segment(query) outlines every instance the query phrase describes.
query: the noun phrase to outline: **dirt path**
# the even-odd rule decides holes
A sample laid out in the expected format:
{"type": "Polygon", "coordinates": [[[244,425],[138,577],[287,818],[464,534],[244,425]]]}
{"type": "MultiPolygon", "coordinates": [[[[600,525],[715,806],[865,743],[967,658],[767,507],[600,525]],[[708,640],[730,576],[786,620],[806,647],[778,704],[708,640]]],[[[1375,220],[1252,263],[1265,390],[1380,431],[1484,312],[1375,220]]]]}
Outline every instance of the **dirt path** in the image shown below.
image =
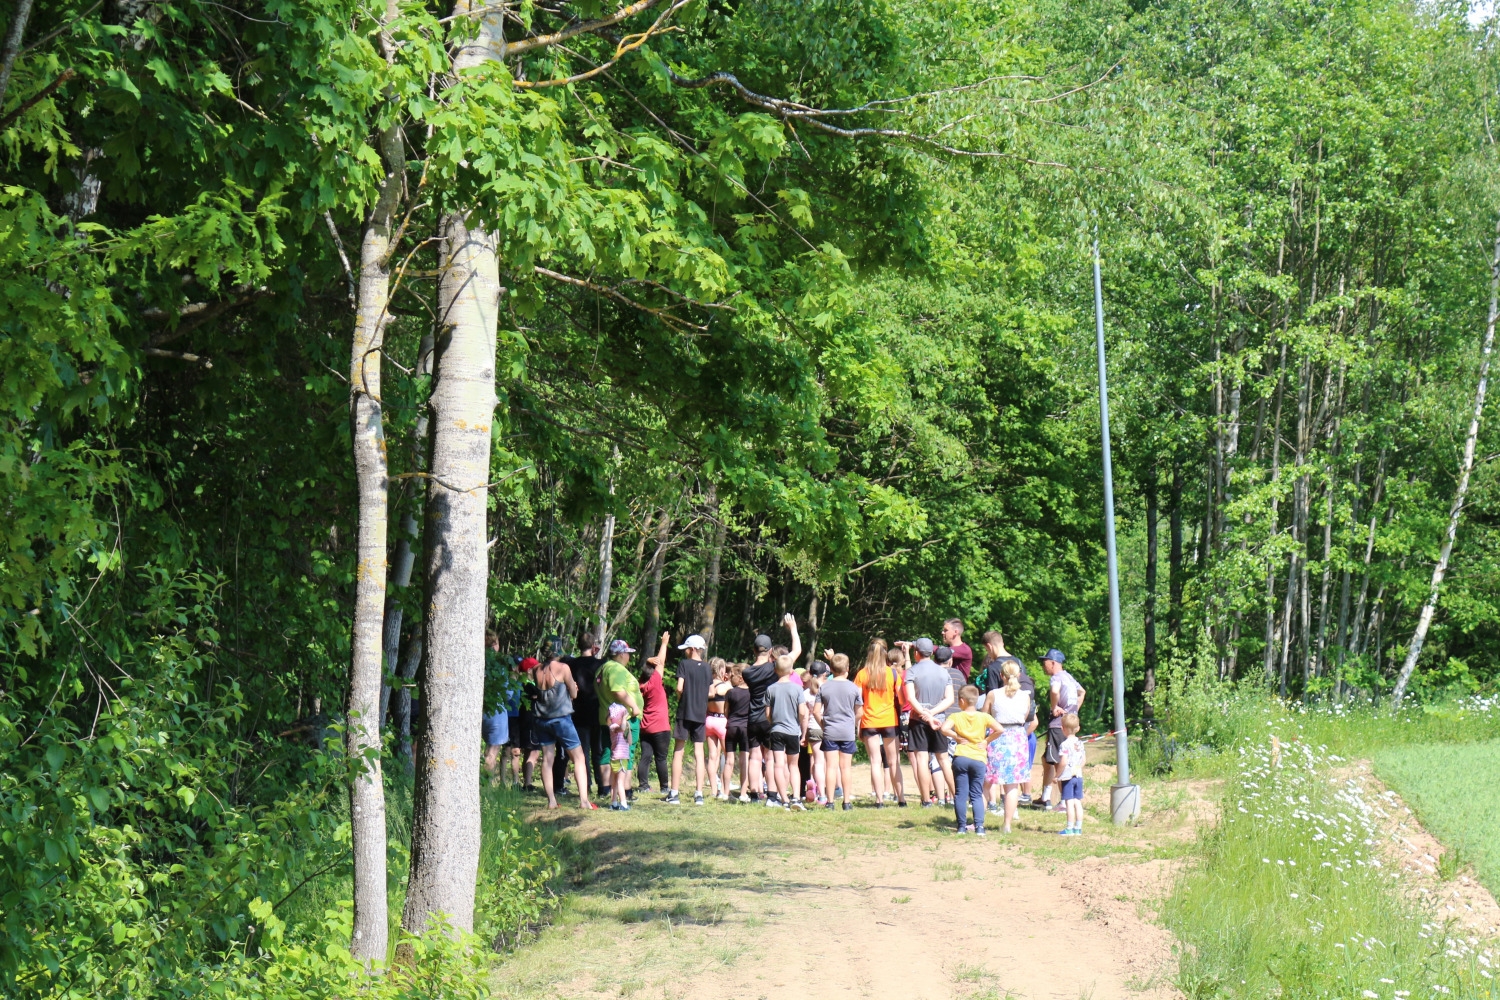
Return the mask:
{"type": "Polygon", "coordinates": [[[1087,1000],[1174,996],[1172,938],[1151,919],[1194,832],[1205,794],[1203,786],[1150,786],[1142,827],[1121,832],[1100,821],[1104,805],[1098,792],[1086,837],[1058,839],[1061,817],[1026,811],[1011,839],[955,837],[951,809],[893,808],[795,814],[740,804],[669,807],[649,799],[627,814],[566,812],[545,817],[588,845],[591,864],[552,925],[501,965],[494,982],[500,996],[581,998],[633,996],[720,1000],[795,1000],[812,995],[841,998],[1087,1000]]]}

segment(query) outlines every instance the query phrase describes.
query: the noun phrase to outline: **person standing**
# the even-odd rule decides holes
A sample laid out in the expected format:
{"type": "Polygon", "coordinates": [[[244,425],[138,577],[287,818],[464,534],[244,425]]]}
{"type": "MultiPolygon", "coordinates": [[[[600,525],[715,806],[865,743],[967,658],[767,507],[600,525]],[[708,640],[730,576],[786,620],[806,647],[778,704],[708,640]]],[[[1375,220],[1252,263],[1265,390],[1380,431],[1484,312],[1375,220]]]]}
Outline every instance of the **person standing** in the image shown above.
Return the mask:
{"type": "Polygon", "coordinates": [[[1055,648],[1049,650],[1043,660],[1043,667],[1050,679],[1049,688],[1050,716],[1044,760],[1044,774],[1043,807],[1058,811],[1066,811],[1061,801],[1052,806],[1053,793],[1061,794],[1057,787],[1057,771],[1061,758],[1061,746],[1066,737],[1063,730],[1063,720],[1066,715],[1078,713],[1082,705],[1086,692],[1063,666],[1066,658],[1062,652],[1055,648]]]}
{"type": "Polygon", "coordinates": [[[537,658],[528,656],[521,659],[518,664],[519,710],[517,724],[511,727],[511,734],[519,750],[522,763],[523,791],[534,792],[533,775],[542,749],[536,740],[534,705],[537,688],[533,673],[540,665],[537,658]]]}
{"type": "Polygon", "coordinates": [[[777,658],[775,669],[778,680],[769,686],[766,692],[766,716],[770,725],[768,738],[771,755],[770,781],[773,791],[766,805],[806,811],[793,787],[787,755],[795,755],[805,738],[806,724],[806,710],[803,688],[791,681],[795,659],[792,655],[782,655],[777,658]]]}
{"type": "MultiPolygon", "coordinates": [[[[934,651],[933,658],[936,663],[947,671],[955,693],[959,691],[968,683],[964,676],[952,663],[953,655],[950,647],[939,645],[934,651]]],[[[944,737],[943,756],[937,757],[937,762],[944,775],[948,799],[950,803],[955,793],[955,778],[951,766],[954,752],[956,748],[953,739],[944,737]]]]}
{"type": "MultiPolygon", "coordinates": [[[[600,704],[599,710],[601,724],[608,725],[610,706],[622,705],[627,709],[630,734],[627,742],[623,782],[614,782],[614,788],[623,785],[622,792],[627,798],[631,795],[630,778],[638,751],[642,700],[639,682],[629,667],[630,655],[636,651],[624,639],[614,639],[609,645],[609,658],[602,664],[597,678],[600,704]]],[[[620,770],[613,765],[621,760],[619,743],[611,743],[600,766],[609,765],[612,775],[620,770]]]]}
{"type": "MultiPolygon", "coordinates": [[[[763,794],[766,786],[766,771],[771,760],[770,743],[770,722],[766,715],[766,693],[770,686],[777,682],[776,661],[772,654],[774,643],[769,635],[761,634],[754,641],[757,655],[755,661],[741,672],[749,693],[748,717],[750,797],[754,799],[763,794]]],[[[794,617],[789,612],[781,619],[790,632],[792,644],[787,653],[794,662],[801,654],[802,648],[794,617]]],[[[742,781],[742,795],[746,788],[742,781]]]]}
{"type": "Polygon", "coordinates": [[[584,632],[579,639],[579,653],[562,658],[572,672],[578,688],[578,695],[575,699],[574,724],[583,746],[590,783],[597,780],[599,792],[607,792],[611,787],[613,779],[607,768],[600,767],[610,736],[606,724],[599,721],[599,698],[597,692],[597,677],[603,662],[600,655],[599,642],[592,633],[584,632]]]}
{"type": "Polygon", "coordinates": [[[985,777],[987,786],[1003,797],[1004,833],[1010,833],[1016,816],[1019,790],[1023,779],[1029,780],[1031,767],[1027,743],[1027,723],[1034,727],[1036,719],[1034,696],[1021,687],[1019,661],[1009,657],[997,671],[1001,675],[1002,686],[987,693],[983,709],[1003,730],[1001,736],[989,743],[985,777]]]}
{"type": "Polygon", "coordinates": [[[705,661],[706,643],[701,635],[692,634],[677,648],[686,655],[679,663],[677,681],[678,709],[673,731],[674,742],[671,773],[671,787],[667,801],[671,805],[679,805],[682,768],[687,744],[692,744],[695,767],[695,807],[704,805],[703,787],[705,774],[704,749],[709,691],[713,678],[711,669],[705,661]]]}
{"type": "MultiPolygon", "coordinates": [[[[1013,665],[1017,673],[1020,690],[1028,695],[1031,713],[1025,724],[1027,755],[1024,775],[1019,781],[1018,805],[1030,807],[1031,803],[1031,774],[1035,762],[1037,741],[1036,730],[1038,726],[1036,689],[1035,682],[1020,659],[1007,651],[1002,633],[997,630],[985,632],[983,639],[987,652],[987,658],[984,668],[984,689],[987,695],[1006,686],[1006,665],[1013,665]]],[[[998,794],[998,786],[992,786],[998,794]]],[[[987,709],[993,716],[995,711],[987,709]]]]}
{"type": "Polygon", "coordinates": [[[716,799],[727,800],[727,781],[723,780],[721,763],[723,759],[728,726],[728,692],[731,687],[728,677],[729,668],[727,662],[718,656],[708,661],[712,676],[708,697],[705,730],[708,754],[707,768],[712,780],[711,792],[716,799]]]}
{"type": "Polygon", "coordinates": [[[811,798],[818,804],[823,804],[826,796],[824,759],[820,749],[823,737],[820,718],[815,710],[818,703],[818,693],[831,672],[825,661],[817,660],[808,668],[804,683],[803,703],[806,709],[805,738],[799,749],[798,760],[799,784],[804,800],[811,798]]]}
{"type": "Polygon", "coordinates": [[[972,682],[973,653],[969,645],[963,641],[964,624],[957,618],[950,618],[944,622],[942,629],[943,643],[952,650],[952,667],[961,673],[964,685],[972,682]]]}
{"type": "Polygon", "coordinates": [[[557,785],[552,766],[559,742],[573,764],[579,792],[580,808],[587,810],[597,808],[588,796],[589,781],[585,773],[585,761],[580,741],[573,723],[574,701],[578,688],[568,665],[559,659],[553,659],[547,664],[536,669],[537,694],[534,703],[537,738],[544,752],[542,775],[549,810],[558,807],[555,791],[557,785]]]}
{"type": "Polygon", "coordinates": [[[852,810],[852,773],[862,696],[859,687],[848,679],[849,657],[829,650],[824,654],[831,665],[832,676],[819,688],[817,712],[823,735],[821,749],[825,762],[825,809],[834,809],[832,792],[835,786],[843,790],[843,810],[852,810]]]}
{"type": "Polygon", "coordinates": [[[867,748],[871,770],[871,783],[877,809],[883,807],[887,773],[890,762],[896,762],[895,775],[899,777],[899,741],[896,702],[898,674],[888,660],[891,653],[900,661],[900,650],[888,650],[883,639],[875,638],[868,646],[864,664],[855,679],[861,697],[860,736],[867,748]]]}
{"type": "Polygon", "coordinates": [[[956,747],[953,764],[957,782],[954,805],[958,834],[970,831],[985,837],[983,784],[988,743],[1002,735],[1003,731],[993,718],[975,708],[980,692],[972,685],[965,685],[959,693],[960,711],[947,717],[942,728],[943,735],[955,741],[956,747]],[[966,804],[972,806],[973,825],[966,825],[966,804]]]}
{"type": "Polygon", "coordinates": [[[911,714],[909,728],[914,771],[923,808],[936,804],[938,797],[929,765],[933,755],[946,755],[946,739],[941,732],[947,709],[954,703],[954,688],[948,672],[933,660],[934,647],[930,638],[922,637],[914,643],[897,643],[911,656],[911,664],[905,674],[905,691],[911,714]]]}
{"type": "Polygon", "coordinates": [[[641,728],[641,749],[638,767],[638,783],[643,792],[648,786],[648,778],[653,758],[658,780],[658,787],[663,801],[669,800],[671,794],[669,776],[671,729],[668,701],[664,685],[663,674],[670,633],[662,632],[658,653],[645,659],[645,669],[641,677],[641,691],[644,704],[641,728]]]}

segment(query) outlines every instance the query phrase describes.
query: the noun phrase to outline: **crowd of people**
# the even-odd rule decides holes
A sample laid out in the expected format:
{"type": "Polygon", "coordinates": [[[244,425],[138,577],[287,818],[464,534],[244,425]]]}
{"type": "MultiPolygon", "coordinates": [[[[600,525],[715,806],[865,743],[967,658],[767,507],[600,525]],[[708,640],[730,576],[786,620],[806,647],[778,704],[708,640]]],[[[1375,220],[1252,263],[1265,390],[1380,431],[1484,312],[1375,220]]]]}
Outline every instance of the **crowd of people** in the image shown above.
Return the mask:
{"type": "Polygon", "coordinates": [[[504,707],[484,717],[485,766],[495,781],[516,781],[531,789],[538,774],[551,809],[566,792],[569,763],[581,809],[597,809],[596,795],[616,810],[628,810],[655,770],[658,791],[667,805],[681,805],[685,756],[694,757],[692,803],[701,807],[709,798],[790,810],[855,808],[854,759],[863,747],[870,767],[870,802],[876,808],[908,806],[906,764],[921,807],[953,806],[957,832],[984,836],[986,810],[1002,812],[1004,833],[1010,833],[1019,808],[1030,806],[1066,813],[1065,837],[1082,833],[1084,745],[1077,736],[1085,691],[1065,668],[1064,653],[1050,649],[1041,662],[1049,680],[1045,706],[1039,703],[1035,682],[996,630],[983,634],[986,660],[978,671],[960,619],[945,621],[940,645],[925,637],[910,641],[871,640],[857,668],[848,654],[829,649],[805,667],[798,666],[803,650],[794,616],[784,616],[789,645],[758,634],[750,663],[708,657],[704,637],[690,634],[678,647],[673,713],[665,681],[671,633],[662,633],[657,651],[637,671],[631,664],[637,650],[618,638],[602,651],[593,634],[582,635],[577,655],[562,656],[559,642],[549,643],[542,656],[522,658],[504,707]],[[1043,761],[1042,788],[1033,797],[1032,776],[1039,745],[1043,761]]]}

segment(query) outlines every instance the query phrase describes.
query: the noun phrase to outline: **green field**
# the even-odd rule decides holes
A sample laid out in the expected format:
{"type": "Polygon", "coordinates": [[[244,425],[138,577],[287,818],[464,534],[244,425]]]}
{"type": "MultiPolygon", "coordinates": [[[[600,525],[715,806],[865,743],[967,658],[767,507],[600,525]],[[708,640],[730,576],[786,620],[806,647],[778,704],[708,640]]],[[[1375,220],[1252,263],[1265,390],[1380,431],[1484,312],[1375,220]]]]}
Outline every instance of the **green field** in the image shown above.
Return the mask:
{"type": "Polygon", "coordinates": [[[1492,892],[1500,896],[1500,781],[1500,740],[1468,745],[1419,745],[1386,751],[1374,757],[1375,772],[1411,806],[1425,827],[1447,847],[1457,853],[1459,862],[1472,864],[1478,877],[1492,892]]]}

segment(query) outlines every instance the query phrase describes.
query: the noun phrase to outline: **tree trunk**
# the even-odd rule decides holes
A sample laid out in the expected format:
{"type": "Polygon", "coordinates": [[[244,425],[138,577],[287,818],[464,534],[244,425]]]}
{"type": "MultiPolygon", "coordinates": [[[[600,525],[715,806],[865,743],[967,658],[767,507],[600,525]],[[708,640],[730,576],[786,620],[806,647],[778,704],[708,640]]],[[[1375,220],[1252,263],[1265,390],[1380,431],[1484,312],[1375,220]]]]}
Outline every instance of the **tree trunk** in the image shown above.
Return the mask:
{"type": "Polygon", "coordinates": [[[398,677],[403,682],[394,693],[392,713],[392,723],[397,739],[397,754],[405,761],[408,773],[412,772],[413,764],[412,719],[411,715],[412,701],[411,682],[416,678],[422,658],[423,644],[422,621],[418,618],[408,640],[405,654],[401,661],[398,677]]]}
{"type": "Polygon", "coordinates": [[[725,526],[719,515],[716,487],[712,482],[708,487],[707,499],[713,521],[711,536],[704,605],[699,631],[710,651],[714,649],[714,635],[720,592],[721,559],[726,536],[725,526]]]}
{"type": "MultiPolygon", "coordinates": [[[[415,561],[415,552],[412,542],[418,534],[417,508],[425,497],[422,479],[416,479],[415,497],[404,512],[400,528],[400,534],[392,560],[389,583],[396,590],[404,590],[409,584],[415,561]]],[[[396,674],[404,613],[397,593],[392,592],[386,598],[383,640],[384,671],[387,675],[396,674]]],[[[429,412],[424,405],[419,411],[413,434],[413,469],[419,472],[425,471],[427,463],[429,412]]],[[[428,333],[421,340],[416,369],[417,377],[431,376],[434,338],[428,333]]],[[[380,720],[384,726],[391,693],[390,685],[382,684],[380,720]]]]}
{"type": "Polygon", "coordinates": [[[0,57],[0,109],[3,109],[5,96],[15,61],[21,51],[25,32],[33,4],[33,0],[17,0],[11,16],[11,21],[0,57]]]}
{"type": "Polygon", "coordinates": [[[1466,439],[1457,487],[1450,509],[1447,529],[1433,574],[1427,598],[1423,606],[1392,696],[1393,706],[1399,708],[1421,652],[1438,602],[1440,590],[1456,538],[1456,533],[1469,484],[1483,411],[1500,297],[1500,223],[1497,223],[1497,235],[1492,265],[1491,296],[1473,412],[1466,439]]]}
{"type": "Polygon", "coordinates": [[[1145,479],[1146,528],[1147,548],[1145,571],[1145,594],[1143,614],[1144,648],[1143,654],[1144,672],[1145,717],[1149,722],[1153,717],[1152,695],[1156,686],[1156,668],[1157,664],[1155,610],[1157,581],[1158,517],[1157,468],[1153,465],[1145,479]]]}
{"type": "MultiPolygon", "coordinates": [[[[432,463],[424,537],[426,601],[422,703],[424,731],[417,768],[418,788],[414,805],[411,874],[402,925],[412,934],[426,931],[431,914],[442,913],[454,931],[471,932],[480,844],[480,724],[482,719],[487,588],[487,499],[495,392],[496,332],[501,289],[494,239],[456,212],[443,220],[441,234],[443,262],[439,284],[439,313],[443,327],[438,341],[435,382],[431,400],[433,430],[432,463]]],[[[485,59],[484,31],[455,57],[456,71],[485,59]]]]}
{"type": "MultiPolygon", "coordinates": [[[[1275,411],[1272,432],[1272,463],[1270,480],[1273,488],[1268,536],[1268,540],[1274,540],[1280,532],[1279,517],[1279,494],[1274,490],[1280,475],[1281,427],[1284,397],[1287,345],[1284,340],[1281,345],[1277,379],[1275,411]]],[[[1278,635],[1276,628],[1275,569],[1273,557],[1268,555],[1266,562],[1266,592],[1264,670],[1266,681],[1270,682],[1275,677],[1276,650],[1278,635]]]]}
{"type": "MultiPolygon", "coordinates": [[[[616,519],[612,512],[605,517],[600,545],[600,557],[601,571],[597,605],[598,623],[597,634],[600,644],[607,644],[609,617],[609,609],[613,578],[613,547],[616,519]]],[[[615,490],[611,483],[611,496],[615,490]]]]}
{"type": "Polygon", "coordinates": [[[1182,465],[1180,459],[1174,458],[1172,479],[1169,496],[1169,613],[1170,633],[1174,642],[1179,638],[1182,621],[1183,584],[1183,543],[1182,502],[1183,484],[1182,465]]]}
{"type": "Polygon", "coordinates": [[[810,669],[813,662],[818,659],[818,639],[820,606],[817,588],[814,586],[810,602],[807,621],[809,626],[809,638],[807,652],[806,666],[810,669]]]}
{"type": "Polygon", "coordinates": [[[657,523],[656,544],[649,571],[648,602],[644,633],[641,645],[642,650],[652,648],[657,635],[660,618],[660,592],[667,547],[670,539],[671,515],[664,509],[657,523]]]}
{"type": "MultiPolygon", "coordinates": [[[[399,126],[380,134],[380,153],[386,172],[362,237],[356,320],[350,361],[351,430],[358,499],[357,547],[349,693],[346,720],[346,748],[349,759],[364,762],[349,786],[353,869],[353,916],[351,954],[369,968],[386,962],[388,935],[386,818],[381,760],[380,726],[384,675],[383,624],[385,620],[389,483],[381,395],[381,370],[384,332],[389,319],[389,261],[392,231],[403,185],[404,156],[399,126]]],[[[398,15],[394,2],[387,3],[386,21],[398,15]]]]}

